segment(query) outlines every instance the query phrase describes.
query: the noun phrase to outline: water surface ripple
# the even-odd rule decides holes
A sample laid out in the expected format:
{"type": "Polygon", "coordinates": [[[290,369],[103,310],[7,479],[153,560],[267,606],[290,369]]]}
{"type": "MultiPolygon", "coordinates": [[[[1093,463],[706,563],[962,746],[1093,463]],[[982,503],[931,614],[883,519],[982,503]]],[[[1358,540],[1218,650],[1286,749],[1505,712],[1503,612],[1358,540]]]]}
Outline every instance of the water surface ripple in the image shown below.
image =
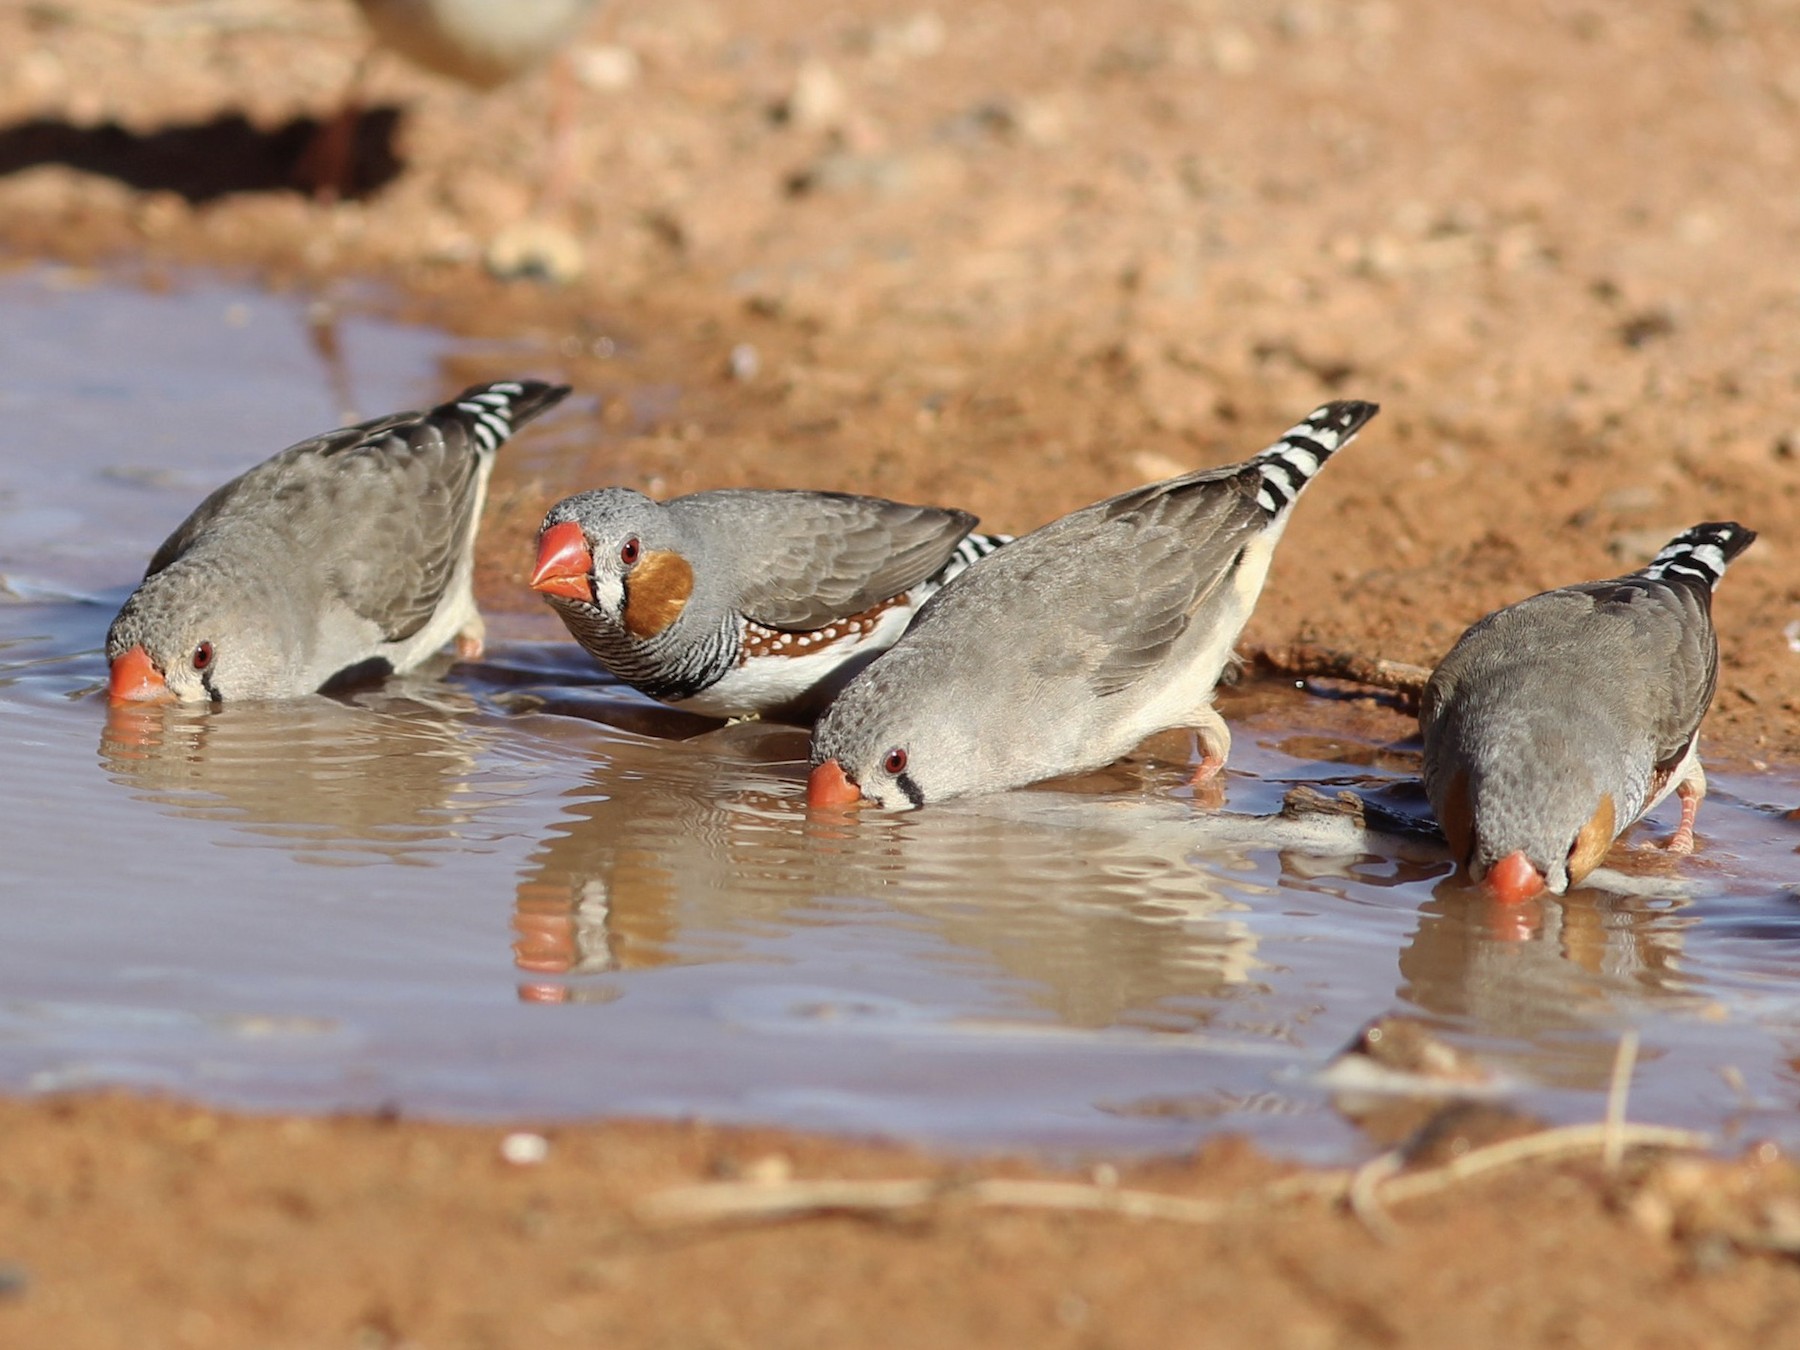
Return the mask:
{"type": "MultiPolygon", "coordinates": [[[[1295,784],[1416,805],[1408,748],[1369,734],[1347,704],[1264,692],[1226,698],[1238,739],[1222,812],[1190,800],[1176,737],[1099,780],[891,817],[808,815],[801,801],[803,734],[754,724],[705,731],[602,684],[566,642],[498,641],[486,663],[277,706],[109,709],[101,694],[104,627],[152,547],[205,487],[334,416],[329,381],[307,352],[299,302],[203,283],[154,295],[27,272],[0,281],[0,327],[32,334],[0,381],[12,444],[0,475],[0,1088],[33,1092],[118,1083],[262,1109],[376,1108],[481,1118],[651,1114],[894,1134],[956,1146],[1175,1149],[1222,1128],[1320,1159],[1367,1151],[1361,1111],[1321,1069],[1373,1017],[1405,1015],[1477,1057],[1500,1093],[1554,1120],[1597,1117],[1618,1035],[1637,1027],[1645,1043],[1632,1098],[1635,1118],[1800,1141],[1795,801],[1793,771],[1715,775],[1694,860],[1620,854],[1618,886],[1499,912],[1444,884],[1447,866],[1426,847],[1332,851],[1257,824],[1295,784]]],[[[357,370],[370,409],[407,406],[442,392],[435,365],[454,341],[372,318],[350,320],[351,337],[383,353],[357,370]]]]}

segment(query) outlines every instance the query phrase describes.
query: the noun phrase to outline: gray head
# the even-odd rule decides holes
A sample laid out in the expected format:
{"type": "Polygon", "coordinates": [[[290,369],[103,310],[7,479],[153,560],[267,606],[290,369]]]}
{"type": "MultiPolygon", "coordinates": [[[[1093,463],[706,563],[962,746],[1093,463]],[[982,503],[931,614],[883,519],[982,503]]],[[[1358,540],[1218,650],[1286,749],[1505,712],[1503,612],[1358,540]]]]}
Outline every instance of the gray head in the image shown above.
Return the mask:
{"type": "Polygon", "coordinates": [[[202,702],[265,697],[280,693],[291,684],[298,635],[288,631],[282,617],[287,611],[261,594],[224,584],[205,567],[186,559],[149,576],[128,599],[111,625],[106,642],[110,696],[117,700],[202,702]]]}
{"type": "Polygon", "coordinates": [[[1029,772],[1012,773],[995,756],[1007,746],[1006,737],[982,734],[984,702],[977,692],[968,698],[946,698],[934,673],[936,663],[929,649],[900,647],[894,648],[859,674],[832,703],[814,729],[807,799],[812,806],[848,806],[864,800],[886,810],[907,810],[969,794],[1022,785],[1037,776],[1029,772]]]}
{"type": "Polygon", "coordinates": [[[695,571],[684,551],[679,524],[661,504],[634,490],[616,487],[575,494],[553,505],[540,527],[537,562],[530,585],[561,611],[573,607],[595,612],[611,625],[642,639],[652,637],[667,629],[682,613],[695,589],[695,571]]]}
{"type": "Polygon", "coordinates": [[[1529,698],[1475,699],[1452,714],[1440,735],[1447,749],[1433,748],[1433,756],[1450,771],[1432,784],[1434,804],[1453,849],[1472,883],[1487,880],[1498,895],[1517,899],[1541,886],[1560,895],[1597,867],[1628,820],[1630,785],[1614,781],[1628,762],[1618,730],[1598,718],[1585,721],[1554,703],[1532,703],[1529,698]]]}

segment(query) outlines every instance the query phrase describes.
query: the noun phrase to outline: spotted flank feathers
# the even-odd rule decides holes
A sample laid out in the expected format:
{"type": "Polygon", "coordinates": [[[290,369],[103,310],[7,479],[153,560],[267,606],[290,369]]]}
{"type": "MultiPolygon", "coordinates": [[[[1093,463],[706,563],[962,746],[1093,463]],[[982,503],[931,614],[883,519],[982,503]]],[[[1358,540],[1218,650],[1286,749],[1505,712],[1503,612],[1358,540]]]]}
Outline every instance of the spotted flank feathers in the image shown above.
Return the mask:
{"type": "Polygon", "coordinates": [[[879,627],[883,616],[899,607],[912,605],[911,596],[903,593],[858,614],[841,617],[815,630],[780,630],[766,627],[751,620],[744,620],[744,635],[737,662],[740,667],[752,659],[774,656],[805,656],[844,643],[857,646],[879,627]]]}
{"type": "Polygon", "coordinates": [[[1673,581],[1683,580],[1700,584],[1710,591],[1717,586],[1729,563],[1755,540],[1757,533],[1734,522],[1708,522],[1693,527],[1669,542],[1642,571],[1644,575],[1654,580],[1673,581]]]}
{"type": "Polygon", "coordinates": [[[1279,517],[1292,506],[1309,481],[1335,452],[1344,446],[1379,409],[1377,404],[1361,401],[1340,401],[1321,406],[1288,432],[1276,444],[1250,461],[1263,479],[1255,500],[1272,517],[1279,517]]]}
{"type": "Polygon", "coordinates": [[[743,645],[736,663],[741,666],[751,658],[807,655],[844,643],[854,648],[874,633],[889,612],[904,605],[911,612],[970,567],[1012,540],[1012,536],[974,533],[964,537],[940,570],[908,592],[904,592],[860,613],[844,616],[814,630],[780,630],[745,620],[743,645]]]}

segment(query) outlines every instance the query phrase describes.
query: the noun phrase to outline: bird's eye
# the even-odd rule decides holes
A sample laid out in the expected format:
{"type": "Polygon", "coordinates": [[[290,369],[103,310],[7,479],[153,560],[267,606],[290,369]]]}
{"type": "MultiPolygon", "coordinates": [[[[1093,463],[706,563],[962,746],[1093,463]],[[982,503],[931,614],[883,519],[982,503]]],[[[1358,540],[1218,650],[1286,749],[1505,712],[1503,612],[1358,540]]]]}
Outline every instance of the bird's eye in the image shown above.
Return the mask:
{"type": "Polygon", "coordinates": [[[196,671],[203,671],[209,668],[214,658],[214,648],[210,642],[202,641],[194,650],[191,657],[191,664],[196,671]]]}
{"type": "Polygon", "coordinates": [[[636,564],[639,559],[641,551],[640,541],[636,536],[626,539],[619,552],[621,562],[628,567],[636,564]]]}
{"type": "Polygon", "coordinates": [[[896,747],[889,750],[883,760],[883,768],[891,776],[897,776],[905,771],[908,761],[907,752],[902,748],[896,747]]]}

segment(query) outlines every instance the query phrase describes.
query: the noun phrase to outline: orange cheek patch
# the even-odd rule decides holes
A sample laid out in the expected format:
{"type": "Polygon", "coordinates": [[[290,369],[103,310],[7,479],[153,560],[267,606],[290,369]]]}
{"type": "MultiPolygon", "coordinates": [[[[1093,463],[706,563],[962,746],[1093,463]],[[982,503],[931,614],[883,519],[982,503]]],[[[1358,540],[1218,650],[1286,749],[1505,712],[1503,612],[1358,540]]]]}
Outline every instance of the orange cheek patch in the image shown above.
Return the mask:
{"type": "Polygon", "coordinates": [[[1610,794],[1602,794],[1597,810],[1579,832],[1568,860],[1568,870],[1571,884],[1579,883],[1600,864],[1608,852],[1617,833],[1615,807],[1610,794]]]}
{"type": "Polygon", "coordinates": [[[693,592],[693,574],[691,566],[679,554],[665,551],[646,552],[627,579],[627,601],[623,617],[625,628],[634,636],[645,639],[658,635],[678,618],[693,592]]]}

